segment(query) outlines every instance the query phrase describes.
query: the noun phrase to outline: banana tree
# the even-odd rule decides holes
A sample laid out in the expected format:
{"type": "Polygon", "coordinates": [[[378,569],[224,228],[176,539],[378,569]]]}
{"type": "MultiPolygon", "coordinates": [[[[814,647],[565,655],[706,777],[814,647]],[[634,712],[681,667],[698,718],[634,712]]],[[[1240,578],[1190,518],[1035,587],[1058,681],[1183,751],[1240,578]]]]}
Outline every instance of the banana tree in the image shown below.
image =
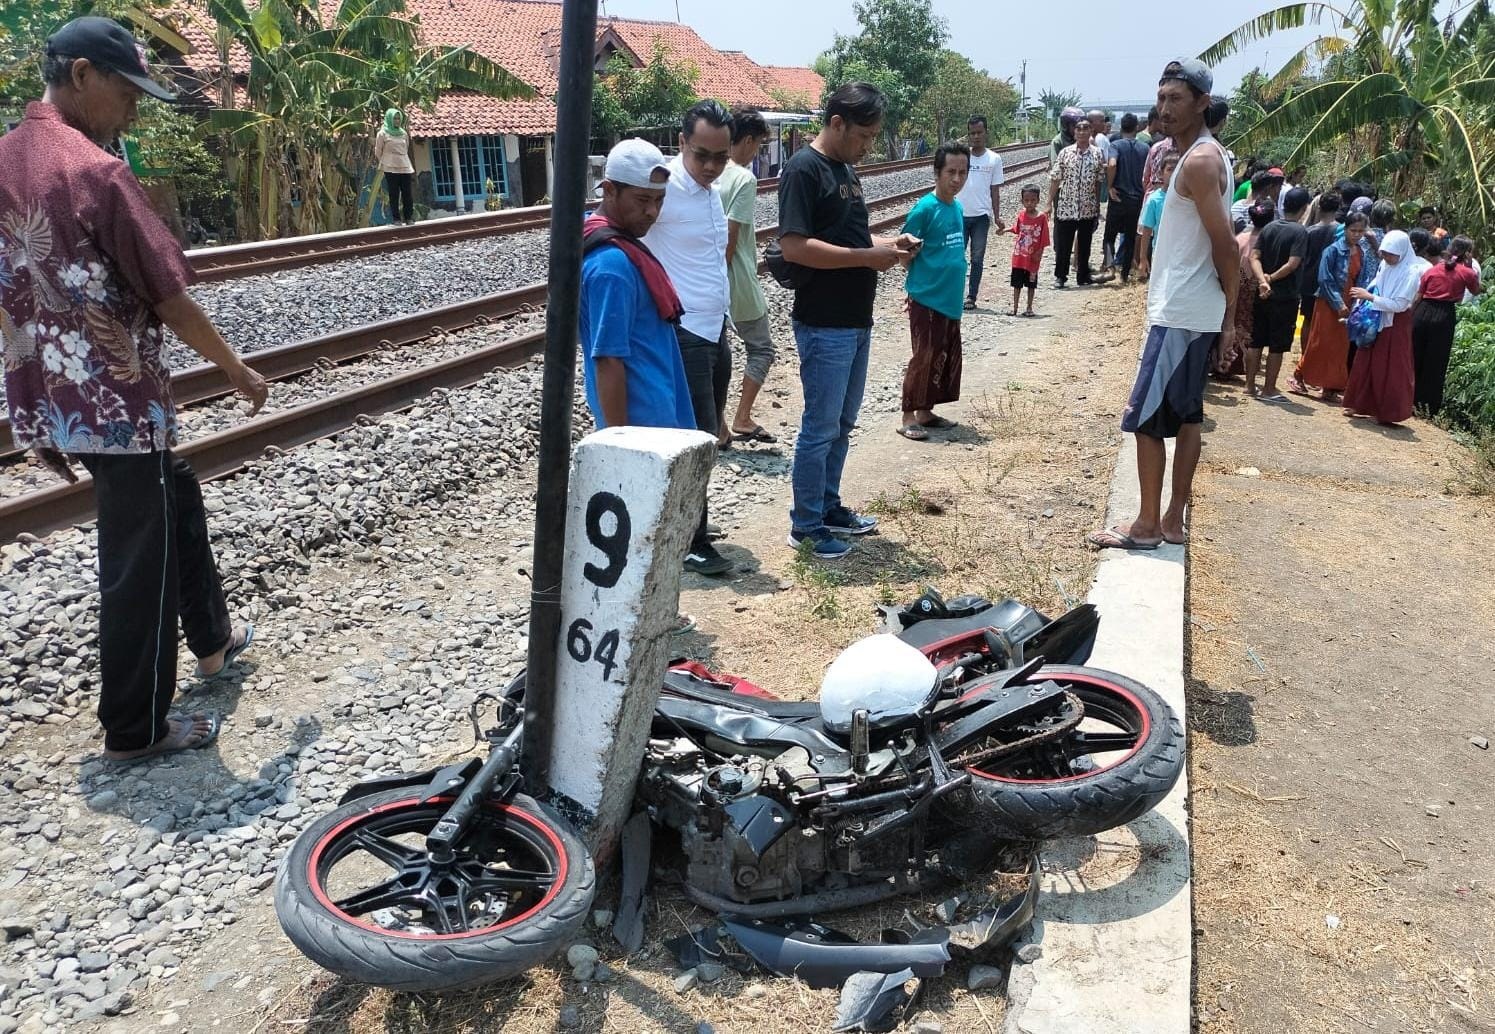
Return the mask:
{"type": "Polygon", "coordinates": [[[1279,106],[1244,129],[1236,138],[1238,149],[1249,149],[1275,137],[1301,134],[1301,141],[1286,162],[1295,164],[1329,148],[1342,147],[1356,155],[1355,179],[1390,178],[1393,193],[1404,197],[1430,176],[1461,184],[1459,204],[1483,226],[1489,226],[1495,205],[1491,184],[1492,135],[1488,114],[1495,99],[1495,56],[1489,45],[1493,28],[1490,7],[1482,0],[1439,22],[1433,0],[1363,0],[1342,9],[1327,3],[1298,3],[1275,8],[1239,26],[1199,55],[1204,62],[1214,64],[1275,33],[1319,24],[1330,29],[1292,55],[1261,89],[1265,96],[1277,95],[1318,63],[1324,67],[1321,81],[1289,93],[1279,106]]]}
{"type": "Polygon", "coordinates": [[[357,197],[367,165],[368,140],[375,119],[387,107],[431,109],[442,91],[457,88],[506,99],[531,97],[532,89],[496,64],[466,47],[427,46],[421,42],[418,18],[407,16],[405,0],[347,0],[325,17],[317,0],[263,0],[252,12],[242,0],[208,0],[208,8],[218,24],[220,55],[226,65],[230,51],[237,46],[248,56],[249,69],[242,85],[247,107],[231,106],[231,90],[221,92],[230,101],[210,113],[208,127],[223,134],[238,162],[243,229],[261,238],[290,233],[315,233],[347,225],[357,211],[357,197]]]}

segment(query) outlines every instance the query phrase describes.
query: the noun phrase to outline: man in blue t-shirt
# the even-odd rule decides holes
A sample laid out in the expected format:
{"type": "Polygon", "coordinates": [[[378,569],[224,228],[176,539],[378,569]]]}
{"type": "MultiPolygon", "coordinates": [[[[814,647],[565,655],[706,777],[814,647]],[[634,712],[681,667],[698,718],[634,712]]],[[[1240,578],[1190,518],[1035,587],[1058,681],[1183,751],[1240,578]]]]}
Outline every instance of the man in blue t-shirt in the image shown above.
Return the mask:
{"type": "Polygon", "coordinates": [[[660,150],[643,140],[629,139],[616,146],[607,158],[601,207],[587,220],[588,249],[583,262],[579,320],[587,401],[599,428],[620,425],[695,429],[696,423],[672,321],[679,315],[661,310],[675,296],[666,274],[639,241],[659,217],[670,171],[660,150]]]}
{"type": "MultiPolygon", "coordinates": [[[[659,217],[670,172],[662,152],[644,140],[625,140],[609,153],[604,172],[602,204],[585,222],[579,320],[586,398],[598,427],[635,426],[696,430],[697,422],[674,326],[684,309],[665,270],[641,239],[659,217]]],[[[690,550],[694,554],[710,543],[705,505],[690,550]]],[[[693,620],[682,616],[674,631],[681,632],[693,627],[693,620]]]]}

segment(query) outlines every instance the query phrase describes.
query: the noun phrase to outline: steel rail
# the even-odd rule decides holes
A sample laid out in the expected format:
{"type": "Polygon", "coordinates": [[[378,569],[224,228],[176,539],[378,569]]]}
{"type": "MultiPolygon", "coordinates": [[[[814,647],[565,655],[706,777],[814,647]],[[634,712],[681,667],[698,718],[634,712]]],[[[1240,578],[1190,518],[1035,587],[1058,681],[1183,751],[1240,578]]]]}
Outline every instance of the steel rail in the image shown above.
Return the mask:
{"type": "MultiPolygon", "coordinates": [[[[174,453],[190,461],[200,477],[206,479],[230,473],[259,458],[269,446],[285,449],[319,439],[351,426],[360,417],[377,415],[409,407],[436,389],[469,386],[497,367],[518,365],[542,351],[544,332],[535,332],[339,393],[329,397],[252,420],[180,445],[174,453]]],[[[78,482],[59,484],[0,502],[0,541],[10,541],[23,532],[42,534],[90,519],[95,509],[90,478],[81,472],[78,482]]]]}
{"type": "MultiPolygon", "coordinates": [[[[311,371],[330,362],[336,364],[365,356],[385,348],[411,345],[438,333],[459,330],[520,312],[529,307],[544,307],[547,287],[544,283],[492,294],[382,322],[363,325],[330,334],[244,354],[245,363],[270,381],[282,380],[311,371]]],[[[174,373],[171,380],[173,399],[181,407],[231,394],[234,390],[219,367],[205,362],[174,373]]],[[[15,447],[8,418],[0,417],[0,459],[10,459],[25,451],[15,447]]]]}
{"type": "MultiPolygon", "coordinates": [[[[471,214],[427,221],[407,227],[386,226],[355,229],[315,235],[197,249],[186,253],[201,282],[217,282],[244,276],[389,252],[442,245],[480,237],[506,235],[550,226],[550,209],[548,205],[471,214]]],[[[904,161],[878,163],[862,168],[862,176],[873,176],[927,166],[931,159],[923,157],[904,161]]],[[[758,193],[767,193],[777,189],[778,177],[759,181],[758,193]]],[[[1022,144],[993,149],[999,153],[1032,148],[1033,144],[1022,144]]]]}
{"type": "MultiPolygon", "coordinates": [[[[179,445],[174,452],[190,460],[201,478],[207,479],[233,472],[260,457],[268,447],[286,449],[325,437],[352,425],[359,417],[377,415],[408,407],[433,390],[470,385],[495,368],[522,363],[543,350],[543,331],[486,346],[453,358],[405,372],[276,413],[266,415],[179,445]]],[[[464,328],[544,302],[547,285],[537,284],[320,337],[245,355],[245,361],[271,380],[309,371],[328,361],[344,361],[388,347],[414,343],[433,334],[464,328]]],[[[58,484],[0,501],[0,541],[10,541],[23,532],[39,535],[88,520],[94,509],[89,477],[81,472],[79,482],[58,484]]],[[[217,368],[204,363],[173,376],[173,390],[179,402],[188,403],[229,394],[231,387],[217,368]]],[[[926,186],[870,202],[869,207],[896,205],[928,192],[926,186]]],[[[870,222],[874,233],[898,226],[905,216],[899,213],[870,222]]],[[[1014,167],[1013,172],[1048,163],[1040,159],[1014,167]]],[[[2,427],[6,447],[11,449],[9,427],[2,427]]],[[[777,228],[758,230],[760,240],[777,228]]]]}

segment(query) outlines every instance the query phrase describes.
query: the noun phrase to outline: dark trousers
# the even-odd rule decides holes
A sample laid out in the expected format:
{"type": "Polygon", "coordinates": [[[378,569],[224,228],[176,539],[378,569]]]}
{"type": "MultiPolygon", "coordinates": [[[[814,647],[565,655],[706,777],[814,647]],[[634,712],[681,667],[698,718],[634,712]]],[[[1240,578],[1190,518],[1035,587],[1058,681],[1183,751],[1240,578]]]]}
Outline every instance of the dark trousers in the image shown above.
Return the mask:
{"type": "MultiPolygon", "coordinates": [[[[717,340],[706,339],[677,325],[676,332],[697,428],[716,437],[720,435],[719,418],[728,396],[732,369],[730,349],[726,341],[725,320],[717,340]]],[[[708,542],[706,509],[704,504],[692,550],[708,542]]]]}
{"type": "Polygon", "coordinates": [[[98,454],[77,456],[93,478],[96,499],[100,594],[100,699],[98,716],[105,730],[105,748],[124,752],[151,746],[168,733],[167,714],[176,690],[177,622],[179,618],[190,650],[201,658],[226,647],[231,637],[229,614],[211,550],[200,488],[191,466],[168,451],[141,454],[98,454]]]}
{"type": "Polygon", "coordinates": [[[413,200],[414,173],[401,173],[385,172],[384,177],[387,190],[390,215],[392,221],[414,222],[413,200]]]}
{"type": "Polygon", "coordinates": [[[1075,263],[1077,282],[1082,285],[1091,283],[1091,273],[1089,263],[1093,237],[1097,223],[1096,217],[1086,219],[1068,220],[1063,219],[1057,220],[1055,238],[1055,277],[1061,284],[1068,280],[1072,255],[1075,263]]]}
{"type": "Polygon", "coordinates": [[[1438,415],[1443,405],[1447,370],[1453,345],[1457,319],[1455,303],[1423,299],[1418,304],[1413,316],[1412,335],[1414,370],[1414,406],[1425,407],[1431,417],[1438,415]]]}
{"type": "Polygon", "coordinates": [[[1121,249],[1115,252],[1115,264],[1120,270],[1122,279],[1129,279],[1135,247],[1135,239],[1142,206],[1142,199],[1134,201],[1124,197],[1108,204],[1104,236],[1104,246],[1108,252],[1112,252],[1117,238],[1121,237],[1121,249]]]}
{"type": "Polygon", "coordinates": [[[970,264],[967,297],[972,303],[976,300],[982,278],[991,222],[990,216],[985,215],[964,218],[964,228],[965,242],[970,252],[970,264]]]}

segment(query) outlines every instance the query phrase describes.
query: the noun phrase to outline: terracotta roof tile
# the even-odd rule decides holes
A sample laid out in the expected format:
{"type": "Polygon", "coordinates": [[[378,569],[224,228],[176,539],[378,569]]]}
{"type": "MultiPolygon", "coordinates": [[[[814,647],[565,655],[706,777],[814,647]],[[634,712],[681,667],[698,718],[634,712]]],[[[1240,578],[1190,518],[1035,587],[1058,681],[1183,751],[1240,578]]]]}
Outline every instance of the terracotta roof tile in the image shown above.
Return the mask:
{"type": "Polygon", "coordinates": [[[689,26],[678,23],[612,19],[603,24],[611,24],[633,51],[646,61],[652,55],[656,42],[661,43],[673,60],[687,62],[695,66],[700,75],[695,87],[700,95],[716,98],[729,104],[742,103],[765,107],[773,105],[772,99],[759,84],[755,76],[756,65],[740,53],[725,53],[710,46],[689,26]]]}
{"type": "Polygon", "coordinates": [[[418,138],[437,137],[467,134],[487,134],[510,133],[525,135],[545,135],[555,132],[557,113],[552,101],[542,98],[527,100],[500,100],[465,91],[450,91],[440,97],[433,112],[413,108],[409,113],[411,135],[418,138]]]}
{"type": "Polygon", "coordinates": [[[773,85],[765,87],[771,91],[776,87],[781,95],[798,99],[806,102],[802,105],[806,110],[819,108],[824,95],[825,83],[823,77],[811,68],[791,66],[761,66],[763,70],[773,80],[773,85]]]}
{"type": "MultiPolygon", "coordinates": [[[[441,98],[433,112],[410,112],[412,135],[443,136],[457,131],[475,133],[550,133],[555,131],[555,107],[549,99],[556,93],[562,4],[548,0],[407,0],[409,12],[420,19],[422,40],[431,45],[470,46],[536,89],[542,97],[529,101],[500,101],[457,90],[441,98]]],[[[697,91],[730,104],[744,103],[770,109],[777,104],[763,84],[779,79],[739,52],[722,52],[710,46],[691,27],[678,23],[602,17],[598,24],[599,35],[610,27],[638,57],[647,61],[659,40],[673,60],[691,63],[698,71],[697,91]]],[[[206,78],[216,74],[217,63],[211,16],[193,0],[176,0],[165,20],[193,44],[195,51],[185,62],[206,78]]],[[[236,47],[229,58],[236,75],[248,70],[248,54],[236,47]]],[[[809,91],[813,104],[819,101],[819,87],[809,91]]],[[[815,76],[809,69],[788,69],[801,75],[815,76]]]]}

